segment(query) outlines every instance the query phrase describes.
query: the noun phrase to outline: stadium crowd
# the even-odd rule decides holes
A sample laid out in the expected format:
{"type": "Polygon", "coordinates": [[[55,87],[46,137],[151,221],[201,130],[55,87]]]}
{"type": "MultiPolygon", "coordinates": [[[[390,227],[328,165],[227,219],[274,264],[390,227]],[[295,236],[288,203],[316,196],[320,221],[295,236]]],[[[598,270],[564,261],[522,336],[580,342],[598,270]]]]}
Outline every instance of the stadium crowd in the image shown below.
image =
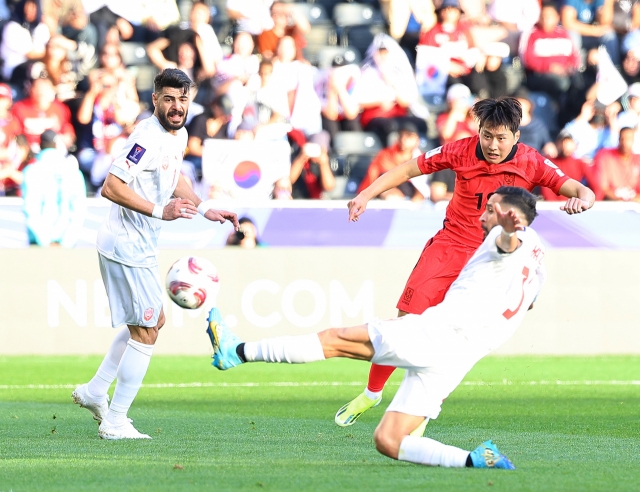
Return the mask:
{"type": "MultiPolygon", "coordinates": [[[[30,166],[51,161],[53,141],[63,166],[80,169],[89,196],[99,191],[111,164],[138,121],[151,116],[153,78],[160,69],[177,66],[196,82],[188,118],[189,141],[182,171],[201,198],[220,196],[203,171],[204,143],[211,138],[267,143],[286,140],[291,146],[291,171],[275,182],[272,198],[349,198],[381,174],[416,155],[452,141],[477,134],[478,127],[469,111],[478,98],[514,95],[524,107],[520,141],[546,155],[568,175],[592,187],[599,199],[640,201],[640,3],[636,0],[371,0],[343,3],[332,0],[305,2],[259,0],[0,0],[0,195],[26,195],[42,188],[26,182],[30,166]]],[[[449,170],[384,194],[383,199],[448,201],[455,185],[455,175],[449,170]]],[[[547,189],[537,191],[546,200],[560,199],[547,189]]],[[[59,171],[59,180],[75,174],[59,171]]]]}

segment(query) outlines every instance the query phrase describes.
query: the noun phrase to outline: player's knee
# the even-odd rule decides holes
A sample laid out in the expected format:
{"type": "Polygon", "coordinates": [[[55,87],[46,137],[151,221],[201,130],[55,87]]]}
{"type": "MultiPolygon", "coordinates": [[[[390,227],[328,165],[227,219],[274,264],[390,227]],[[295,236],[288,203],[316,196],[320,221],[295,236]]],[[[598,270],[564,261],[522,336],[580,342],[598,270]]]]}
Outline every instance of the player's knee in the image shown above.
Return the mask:
{"type": "Polygon", "coordinates": [[[333,349],[336,345],[340,338],[338,333],[340,329],[335,328],[331,328],[322,331],[318,333],[318,336],[322,345],[326,349],[333,349]]]}
{"type": "Polygon", "coordinates": [[[377,451],[386,456],[394,459],[398,459],[399,447],[401,442],[398,438],[383,427],[379,426],[374,433],[374,441],[377,451]]]}

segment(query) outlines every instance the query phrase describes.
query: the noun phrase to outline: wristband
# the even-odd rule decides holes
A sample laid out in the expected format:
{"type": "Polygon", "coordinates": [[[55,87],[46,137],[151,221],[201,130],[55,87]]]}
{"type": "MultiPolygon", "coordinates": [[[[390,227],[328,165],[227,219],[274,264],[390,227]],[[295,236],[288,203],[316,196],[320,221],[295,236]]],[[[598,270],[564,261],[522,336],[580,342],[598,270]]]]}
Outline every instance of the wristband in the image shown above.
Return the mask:
{"type": "Polygon", "coordinates": [[[510,233],[506,232],[503,228],[502,232],[505,236],[510,238],[514,236],[516,233],[516,231],[510,233]]]}
{"type": "Polygon", "coordinates": [[[198,213],[204,216],[205,214],[210,208],[209,206],[206,206],[204,201],[203,201],[197,206],[198,213]]]}
{"type": "Polygon", "coordinates": [[[163,207],[160,205],[155,205],[152,212],[152,217],[162,220],[163,213],[164,207],[163,207]]]}

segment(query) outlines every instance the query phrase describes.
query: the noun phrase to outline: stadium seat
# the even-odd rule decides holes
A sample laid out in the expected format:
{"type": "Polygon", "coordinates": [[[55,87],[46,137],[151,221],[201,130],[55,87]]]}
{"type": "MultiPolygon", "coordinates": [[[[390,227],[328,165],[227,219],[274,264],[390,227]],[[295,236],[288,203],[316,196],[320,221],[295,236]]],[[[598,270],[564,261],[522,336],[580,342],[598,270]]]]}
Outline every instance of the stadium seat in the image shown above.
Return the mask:
{"type": "Polygon", "coordinates": [[[533,114],[542,120],[546,125],[553,140],[558,131],[559,131],[558,118],[558,110],[554,101],[549,95],[543,92],[530,92],[529,97],[534,106],[533,114]]]}
{"type": "Polygon", "coordinates": [[[379,25],[383,24],[382,16],[378,10],[369,5],[354,3],[341,3],[336,5],[335,6],[333,12],[333,20],[338,27],[343,27],[369,25],[379,25]]]}
{"type": "Polygon", "coordinates": [[[324,24],[331,23],[331,20],[328,15],[325,9],[322,5],[318,4],[302,3],[292,3],[291,8],[300,13],[305,18],[309,21],[310,25],[324,24]]]}
{"type": "Polygon", "coordinates": [[[313,64],[317,64],[317,59],[319,51],[326,46],[335,46],[337,43],[337,34],[332,24],[319,24],[315,25],[312,25],[310,30],[305,37],[307,45],[303,50],[304,57],[313,64]]]}
{"type": "Polygon", "coordinates": [[[308,4],[309,3],[322,6],[330,17],[333,15],[333,11],[335,6],[340,3],[344,3],[344,0],[308,0],[308,4]]]}
{"type": "Polygon", "coordinates": [[[120,42],[120,51],[123,62],[125,66],[149,65],[151,63],[147,55],[146,46],[144,43],[134,42],[120,42]]]}
{"type": "Polygon", "coordinates": [[[348,63],[360,63],[361,57],[359,50],[348,46],[322,46],[317,53],[317,67],[321,69],[331,67],[332,63],[336,56],[342,56],[348,63]]]}
{"type": "Polygon", "coordinates": [[[373,24],[375,25],[367,25],[347,27],[343,29],[340,38],[340,44],[344,46],[351,46],[358,49],[363,59],[365,57],[367,49],[371,44],[376,34],[382,33],[386,33],[385,26],[373,24]]]}
{"type": "Polygon", "coordinates": [[[333,139],[333,147],[338,159],[342,165],[344,174],[346,178],[346,183],[343,198],[350,198],[354,196],[356,191],[367,171],[372,158],[382,149],[382,145],[375,133],[367,132],[338,132],[333,139]]]}

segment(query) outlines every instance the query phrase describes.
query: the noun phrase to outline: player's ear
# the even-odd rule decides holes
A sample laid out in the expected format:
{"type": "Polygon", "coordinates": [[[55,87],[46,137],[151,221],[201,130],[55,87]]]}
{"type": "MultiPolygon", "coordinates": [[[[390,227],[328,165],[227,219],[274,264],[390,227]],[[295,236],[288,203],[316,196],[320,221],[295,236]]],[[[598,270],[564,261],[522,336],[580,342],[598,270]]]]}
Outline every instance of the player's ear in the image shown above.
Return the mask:
{"type": "Polygon", "coordinates": [[[156,107],[158,98],[157,99],[157,95],[154,91],[152,94],[152,101],[154,108],[156,107]]]}
{"type": "Polygon", "coordinates": [[[520,135],[520,131],[518,130],[517,130],[514,135],[514,137],[516,141],[516,143],[519,139],[520,135]]]}

